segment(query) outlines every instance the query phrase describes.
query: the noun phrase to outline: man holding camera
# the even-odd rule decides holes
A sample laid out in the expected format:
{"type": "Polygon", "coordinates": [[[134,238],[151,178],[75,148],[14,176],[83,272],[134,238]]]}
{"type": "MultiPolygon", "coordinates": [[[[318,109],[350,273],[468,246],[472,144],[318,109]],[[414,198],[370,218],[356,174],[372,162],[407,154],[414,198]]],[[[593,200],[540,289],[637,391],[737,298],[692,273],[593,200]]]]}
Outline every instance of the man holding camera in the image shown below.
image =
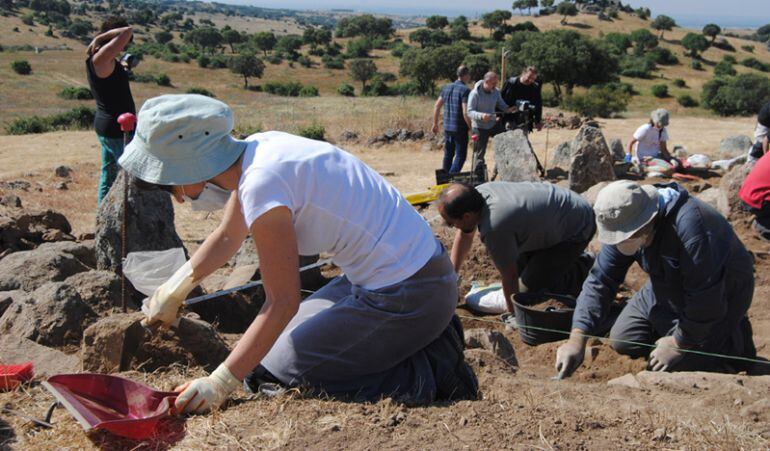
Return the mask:
{"type": "Polygon", "coordinates": [[[505,114],[504,119],[506,129],[511,130],[521,128],[527,133],[532,131],[534,126],[538,131],[542,129],[542,106],[541,85],[537,80],[537,71],[535,66],[527,66],[518,77],[512,77],[505,81],[501,92],[503,100],[509,105],[513,105],[517,107],[515,113],[505,114]]]}
{"type": "Polygon", "coordinates": [[[500,111],[504,113],[512,112],[516,109],[510,106],[503,100],[497,85],[499,80],[497,73],[489,71],[485,74],[483,80],[477,82],[468,97],[468,115],[472,121],[472,129],[474,140],[473,155],[474,159],[472,171],[477,180],[483,182],[487,180],[485,157],[486,149],[489,139],[504,130],[500,111]]]}

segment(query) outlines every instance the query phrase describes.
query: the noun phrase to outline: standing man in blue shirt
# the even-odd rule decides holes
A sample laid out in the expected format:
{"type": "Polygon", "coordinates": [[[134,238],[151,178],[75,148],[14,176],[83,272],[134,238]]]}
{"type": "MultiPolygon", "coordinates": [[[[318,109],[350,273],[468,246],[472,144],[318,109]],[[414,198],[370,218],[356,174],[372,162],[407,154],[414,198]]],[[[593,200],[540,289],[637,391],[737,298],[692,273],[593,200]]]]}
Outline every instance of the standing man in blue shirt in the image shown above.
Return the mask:
{"type": "Polygon", "coordinates": [[[443,117],[445,140],[445,151],[442,168],[445,172],[456,173],[461,171],[467,156],[468,132],[471,127],[471,121],[467,113],[467,106],[470,89],[466,86],[470,80],[469,69],[465,66],[460,66],[457,71],[457,80],[444,86],[435,104],[434,109],[432,132],[437,135],[439,129],[438,118],[442,107],[446,106],[443,117]]]}

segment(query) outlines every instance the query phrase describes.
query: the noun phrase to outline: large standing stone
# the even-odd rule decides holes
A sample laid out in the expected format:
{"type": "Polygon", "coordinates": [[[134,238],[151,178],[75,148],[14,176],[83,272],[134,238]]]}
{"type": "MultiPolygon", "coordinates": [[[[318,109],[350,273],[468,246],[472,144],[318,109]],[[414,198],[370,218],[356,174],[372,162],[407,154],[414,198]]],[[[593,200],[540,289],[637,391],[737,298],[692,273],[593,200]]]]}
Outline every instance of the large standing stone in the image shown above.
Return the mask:
{"type": "Polygon", "coordinates": [[[728,217],[730,213],[728,199],[724,192],[719,188],[715,187],[711,187],[697,194],[696,197],[702,201],[708,204],[720,212],[723,216],[728,217]]]}
{"type": "MultiPolygon", "coordinates": [[[[129,182],[128,197],[128,212],[126,236],[127,253],[138,251],[165,250],[176,247],[183,247],[183,243],[176,232],[174,224],[174,212],[170,194],[161,190],[144,191],[129,182]]],[[[101,270],[117,271],[120,267],[122,246],[121,241],[121,230],[123,214],[124,185],[125,171],[121,171],[98,211],[96,221],[96,246],[97,268],[101,270]]]]}
{"type": "Polygon", "coordinates": [[[719,152],[721,158],[728,159],[744,155],[746,155],[753,144],[751,138],[745,135],[736,135],[738,136],[733,136],[722,139],[720,143],[719,152]]]}
{"type": "Polygon", "coordinates": [[[605,181],[597,184],[593,186],[586,191],[581,194],[590,204],[593,208],[597,197],[600,191],[611,182],[605,181]]]}
{"type": "Polygon", "coordinates": [[[615,180],[615,175],[612,157],[603,135],[599,128],[588,126],[583,126],[572,144],[572,149],[569,176],[570,189],[579,193],[585,191],[600,182],[615,180]]]}
{"type": "Polygon", "coordinates": [[[61,281],[75,274],[90,270],[89,264],[93,264],[93,249],[88,243],[59,242],[55,243],[46,243],[33,250],[13,253],[0,260],[0,291],[21,289],[31,292],[49,281],[61,281]]]}
{"type": "Polygon", "coordinates": [[[552,168],[556,167],[564,170],[565,172],[569,170],[570,161],[571,157],[571,149],[572,141],[568,141],[563,143],[562,143],[556,147],[553,157],[548,165],[551,169],[552,168]]]}
{"type": "Polygon", "coordinates": [[[497,180],[512,182],[535,181],[541,181],[537,173],[537,163],[530,143],[525,133],[521,130],[514,130],[496,135],[493,140],[493,144],[495,165],[495,170],[498,176],[497,180]]]}
{"type": "Polygon", "coordinates": [[[743,204],[739,196],[739,192],[746,177],[754,166],[753,161],[736,167],[727,172],[723,177],[720,183],[719,189],[723,192],[726,197],[727,203],[726,209],[728,212],[728,218],[732,219],[743,211],[741,204],[743,204]]]}
{"type": "Polygon", "coordinates": [[[84,303],[76,291],[66,283],[60,282],[52,282],[41,287],[33,292],[28,298],[10,305],[0,319],[0,332],[29,339],[47,346],[61,346],[79,343],[84,329],[96,319],[96,315],[90,307],[84,303]]]}
{"type": "Polygon", "coordinates": [[[611,140],[610,144],[610,148],[612,156],[615,161],[624,161],[625,157],[625,149],[622,142],[620,138],[616,138],[611,140]]]}

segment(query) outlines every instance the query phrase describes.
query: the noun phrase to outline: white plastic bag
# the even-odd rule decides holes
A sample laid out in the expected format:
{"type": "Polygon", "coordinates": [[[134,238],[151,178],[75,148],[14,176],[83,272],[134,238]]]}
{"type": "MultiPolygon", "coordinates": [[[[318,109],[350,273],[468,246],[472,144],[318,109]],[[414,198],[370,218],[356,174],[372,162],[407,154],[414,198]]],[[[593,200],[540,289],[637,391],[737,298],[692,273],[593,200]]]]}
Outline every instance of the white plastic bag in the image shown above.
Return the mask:
{"type": "Polygon", "coordinates": [[[701,154],[695,154],[687,158],[687,162],[694,168],[706,169],[711,166],[711,161],[709,157],[705,155],[701,154]]]}
{"type": "Polygon", "coordinates": [[[482,287],[476,286],[474,282],[469,293],[465,297],[465,301],[469,308],[480,313],[495,314],[500,314],[508,311],[501,284],[497,283],[487,286],[482,287]]]}
{"type": "Polygon", "coordinates": [[[179,268],[185,264],[186,260],[183,248],[174,248],[162,251],[150,251],[132,252],[127,255],[123,262],[123,271],[126,277],[137,290],[147,296],[151,296],[158,287],[169,279],[179,268]]]}

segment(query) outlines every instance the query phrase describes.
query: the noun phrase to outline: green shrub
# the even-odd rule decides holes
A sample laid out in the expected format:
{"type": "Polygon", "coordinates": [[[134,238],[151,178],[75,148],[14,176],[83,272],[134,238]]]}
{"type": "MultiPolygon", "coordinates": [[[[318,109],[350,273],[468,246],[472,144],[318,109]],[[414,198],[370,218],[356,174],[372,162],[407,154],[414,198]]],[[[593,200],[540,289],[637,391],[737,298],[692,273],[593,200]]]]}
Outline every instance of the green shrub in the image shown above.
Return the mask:
{"type": "Polygon", "coordinates": [[[83,106],[79,106],[67,112],[45,117],[35,116],[17,119],[11,122],[6,128],[7,133],[13,135],[19,135],[37,133],[43,133],[56,130],[77,129],[85,129],[90,128],[93,122],[95,113],[93,109],[83,106]]]}
{"type": "Polygon", "coordinates": [[[302,55],[298,58],[297,62],[298,62],[304,67],[308,68],[312,67],[313,63],[311,59],[307,56],[306,55],[302,55]]]}
{"type": "Polygon", "coordinates": [[[340,56],[336,56],[324,55],[321,59],[325,67],[329,69],[344,69],[345,67],[344,59],[340,56]]]}
{"type": "Polygon", "coordinates": [[[404,83],[395,84],[390,87],[391,94],[395,95],[408,96],[417,96],[422,94],[421,88],[417,82],[412,80],[404,83]]]}
{"type": "Polygon", "coordinates": [[[362,96],[369,96],[373,97],[380,96],[387,96],[391,94],[391,89],[381,77],[374,77],[368,85],[362,91],[362,96]]]}
{"type": "Polygon", "coordinates": [[[721,41],[718,40],[710,44],[712,46],[719,49],[731,52],[735,51],[734,45],[733,47],[727,40],[721,41]]]}
{"type": "Polygon", "coordinates": [[[724,57],[723,55],[722,61],[726,62],[730,64],[737,64],[737,62],[736,58],[732,55],[725,55],[724,57]]]}
{"type": "Polygon", "coordinates": [[[677,96],[677,100],[680,105],[686,108],[689,108],[698,106],[698,102],[691,96],[687,94],[685,94],[678,97],[677,96]]]}
{"type": "Polygon", "coordinates": [[[624,76],[635,78],[651,78],[651,71],[655,69],[655,63],[650,59],[644,57],[632,56],[629,55],[622,58],[620,62],[620,74],[624,76]]]}
{"type": "Polygon", "coordinates": [[[165,73],[161,73],[156,76],[155,81],[159,86],[171,86],[171,81],[170,77],[166,74],[165,73]]]}
{"type": "Polygon", "coordinates": [[[755,115],[766,102],[770,101],[770,79],[758,74],[748,73],[730,77],[715,77],[704,85],[701,95],[701,104],[723,116],[734,115],[755,115]]]}
{"type": "Polygon", "coordinates": [[[625,110],[630,100],[630,95],[618,89],[605,85],[597,85],[589,88],[585,94],[575,94],[569,97],[565,101],[565,107],[582,115],[590,117],[610,117],[614,114],[625,110]]]}
{"type": "Polygon", "coordinates": [[[219,54],[210,56],[210,60],[209,67],[215,69],[223,69],[228,67],[228,58],[224,55],[219,54]]]}
{"type": "Polygon", "coordinates": [[[394,57],[401,58],[405,52],[411,48],[412,47],[402,41],[394,44],[391,49],[391,53],[394,57]]]}
{"type": "Polygon", "coordinates": [[[282,57],[276,54],[272,54],[265,57],[265,59],[268,63],[276,65],[281,64],[283,60],[282,57]]]}
{"type": "Polygon", "coordinates": [[[547,107],[559,107],[559,99],[555,95],[552,90],[542,90],[541,96],[542,104],[547,107]]]}
{"type": "Polygon", "coordinates": [[[684,88],[686,87],[686,83],[684,79],[678,78],[673,81],[674,86],[678,87],[679,88],[684,88]]]}
{"type": "Polygon", "coordinates": [[[324,140],[325,130],[324,126],[319,124],[312,124],[312,125],[299,129],[298,134],[303,137],[310,139],[322,141],[324,140]]]}
{"type": "Polygon", "coordinates": [[[649,52],[648,55],[655,63],[663,65],[674,65],[679,63],[678,59],[668,48],[662,47],[656,47],[649,52]]]}
{"type": "Polygon", "coordinates": [[[755,46],[753,45],[743,45],[742,44],[741,49],[747,52],[752,53],[754,52],[755,46]]]}
{"type": "Polygon", "coordinates": [[[263,85],[263,91],[271,94],[283,96],[295,97],[299,96],[300,91],[302,87],[301,83],[295,82],[268,82],[263,85]]]}
{"type": "Polygon", "coordinates": [[[731,76],[737,73],[732,64],[731,64],[726,61],[720,61],[714,68],[714,76],[731,76]]]}
{"type": "Polygon", "coordinates": [[[315,97],[319,96],[319,92],[317,88],[315,86],[307,85],[301,88],[299,92],[299,97],[315,97]]]}
{"type": "MultiPolygon", "coordinates": [[[[34,25],[34,18],[33,14],[29,13],[22,16],[21,20],[25,25],[32,26],[34,25]]],[[[19,29],[15,29],[16,32],[19,29]]]]}
{"type": "Polygon", "coordinates": [[[658,84],[660,85],[654,85],[651,87],[651,91],[652,95],[658,98],[663,98],[668,97],[668,89],[667,85],[663,84],[658,84]]]}
{"type": "Polygon", "coordinates": [[[215,99],[215,95],[207,89],[199,87],[191,87],[185,92],[188,94],[197,94],[207,96],[215,99]]]}
{"type": "Polygon", "coordinates": [[[201,54],[197,59],[198,66],[202,68],[207,68],[211,62],[211,60],[209,56],[205,54],[201,54]]]}
{"type": "Polygon", "coordinates": [[[355,91],[353,86],[347,83],[342,83],[337,89],[337,93],[340,95],[344,96],[351,97],[355,96],[355,91]]]}
{"type": "Polygon", "coordinates": [[[693,59],[690,64],[690,67],[695,70],[703,70],[703,68],[702,63],[698,60],[693,59]]]}
{"type": "Polygon", "coordinates": [[[28,61],[24,60],[16,60],[11,63],[12,70],[18,74],[23,75],[29,75],[32,71],[31,66],[28,61]]]}
{"type": "Polygon", "coordinates": [[[84,87],[64,87],[59,93],[59,97],[70,100],[89,100],[94,98],[89,88],[84,87]]]}
{"type": "Polygon", "coordinates": [[[745,59],[741,61],[741,64],[746,67],[755,69],[764,72],[770,72],[770,65],[764,63],[753,57],[745,59]]]}

